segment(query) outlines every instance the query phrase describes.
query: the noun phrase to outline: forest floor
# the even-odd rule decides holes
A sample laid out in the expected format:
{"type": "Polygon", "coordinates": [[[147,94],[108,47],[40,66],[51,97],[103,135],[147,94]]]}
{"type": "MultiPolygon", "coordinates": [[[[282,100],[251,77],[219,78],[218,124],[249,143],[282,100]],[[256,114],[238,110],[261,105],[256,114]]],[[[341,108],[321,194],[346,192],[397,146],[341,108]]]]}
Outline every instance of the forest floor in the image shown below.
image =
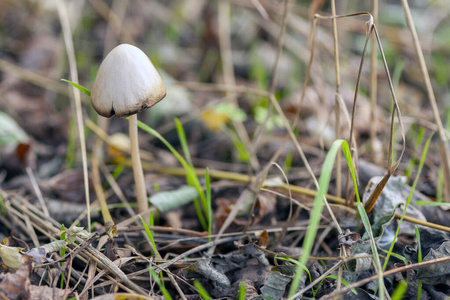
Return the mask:
{"type": "MultiPolygon", "coordinates": [[[[0,1],[0,299],[333,299],[450,299],[450,157],[449,152],[450,104],[450,12],[446,1],[339,1],[335,1],[245,0],[172,0],[6,1],[0,1]],[[154,106],[138,113],[140,157],[144,174],[144,202],[138,200],[140,187],[135,182],[127,118],[101,118],[92,106],[89,95],[102,59],[121,43],[136,45],[149,57],[160,74],[166,90],[166,97],[154,106]]],[[[137,76],[140,66],[135,71],[113,66],[108,75],[120,81],[137,76]]]]}

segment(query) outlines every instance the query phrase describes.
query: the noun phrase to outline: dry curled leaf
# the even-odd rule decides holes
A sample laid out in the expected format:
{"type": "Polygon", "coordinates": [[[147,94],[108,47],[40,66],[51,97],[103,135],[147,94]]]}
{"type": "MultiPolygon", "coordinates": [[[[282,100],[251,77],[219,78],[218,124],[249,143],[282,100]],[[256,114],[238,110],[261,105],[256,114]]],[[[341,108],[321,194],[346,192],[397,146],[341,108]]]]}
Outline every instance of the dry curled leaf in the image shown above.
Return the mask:
{"type": "Polygon", "coordinates": [[[31,271],[32,265],[32,260],[28,255],[24,255],[20,257],[22,258],[20,268],[14,273],[0,274],[0,298],[3,299],[19,300],[20,299],[30,299],[30,282],[29,275],[31,271]]]}

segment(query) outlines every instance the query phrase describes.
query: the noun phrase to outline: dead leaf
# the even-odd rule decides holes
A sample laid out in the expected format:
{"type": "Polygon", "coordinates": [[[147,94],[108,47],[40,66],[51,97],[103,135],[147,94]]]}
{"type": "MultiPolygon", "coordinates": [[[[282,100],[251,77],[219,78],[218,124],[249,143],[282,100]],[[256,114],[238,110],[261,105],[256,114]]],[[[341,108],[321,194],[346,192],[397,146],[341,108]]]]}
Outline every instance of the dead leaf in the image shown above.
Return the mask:
{"type": "Polygon", "coordinates": [[[28,299],[50,300],[57,299],[63,299],[66,290],[53,287],[43,286],[30,285],[30,298],[28,299]]]}
{"type": "Polygon", "coordinates": [[[20,268],[14,273],[0,274],[0,298],[5,299],[17,300],[24,299],[30,299],[30,282],[29,275],[31,271],[32,263],[32,259],[23,254],[20,268]]]}
{"type": "Polygon", "coordinates": [[[265,230],[264,230],[259,237],[259,240],[258,245],[262,247],[267,248],[267,246],[269,242],[269,236],[267,231],[265,230]]]}

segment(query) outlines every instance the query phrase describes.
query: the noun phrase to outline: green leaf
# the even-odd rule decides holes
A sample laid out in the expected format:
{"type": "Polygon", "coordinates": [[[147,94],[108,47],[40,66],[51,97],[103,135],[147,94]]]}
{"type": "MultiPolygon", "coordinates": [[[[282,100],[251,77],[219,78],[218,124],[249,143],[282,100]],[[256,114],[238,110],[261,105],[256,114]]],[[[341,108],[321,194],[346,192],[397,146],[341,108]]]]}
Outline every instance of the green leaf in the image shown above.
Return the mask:
{"type": "MultiPolygon", "coordinates": [[[[138,127],[159,139],[172,153],[178,160],[186,171],[187,175],[186,174],[188,184],[194,186],[197,190],[200,197],[200,200],[203,208],[206,209],[207,205],[207,200],[199,181],[194,168],[189,165],[186,161],[173,147],[166,139],[155,130],[146,124],[138,120],[138,127]]],[[[197,200],[194,202],[199,220],[200,223],[205,230],[207,230],[207,224],[197,200]]]]}
{"type": "Polygon", "coordinates": [[[202,286],[198,280],[194,280],[194,286],[196,287],[197,291],[202,299],[205,300],[212,300],[212,298],[207,292],[203,286],[202,286]]]}
{"type": "Polygon", "coordinates": [[[159,211],[164,212],[169,211],[173,209],[192,202],[199,197],[198,191],[195,187],[184,185],[186,186],[182,186],[176,190],[170,191],[158,192],[152,195],[149,199],[150,202],[157,207],[159,211]]]}
{"type": "MultiPolygon", "coordinates": [[[[421,243],[419,230],[417,226],[415,226],[415,233],[417,241],[418,258],[418,262],[420,263],[422,262],[422,258],[421,243]]],[[[421,299],[422,285],[422,280],[418,280],[418,292],[417,299],[419,300],[421,299]]]]}
{"type": "MultiPolygon", "coordinates": [[[[301,264],[305,265],[312,250],[316,237],[322,213],[325,195],[327,193],[335,158],[338,151],[341,146],[345,148],[344,145],[348,148],[347,142],[343,140],[336,140],[332,145],[325,159],[319,181],[319,189],[315,197],[308,227],[302,248],[303,250],[302,254],[299,259],[301,264]]],[[[291,298],[297,290],[303,271],[303,269],[299,266],[292,282],[288,297],[291,298]]],[[[346,156],[349,167],[353,172],[352,160],[349,154],[344,156],[346,156]]],[[[353,180],[356,187],[356,179],[353,180]]],[[[352,179],[354,176],[354,171],[352,174],[352,179]]],[[[343,153],[346,154],[345,149],[343,153]]],[[[350,153],[349,149],[347,153],[350,153]]],[[[356,192],[357,188],[355,188],[356,192]]]]}
{"type": "MultiPolygon", "coordinates": [[[[143,224],[144,228],[144,229],[152,245],[153,249],[155,253],[153,254],[155,255],[159,258],[159,254],[157,250],[156,245],[153,238],[153,231],[149,229],[148,225],[146,223],[140,215],[139,216],[143,224]]],[[[153,212],[150,212],[149,221],[150,224],[154,223],[153,222],[153,212]]],[[[151,224],[150,226],[152,226],[151,224]]]]}
{"type": "Polygon", "coordinates": [[[148,270],[150,274],[155,281],[158,285],[159,286],[164,297],[164,299],[171,300],[173,299],[165,287],[163,283],[158,276],[154,270],[149,267],[148,266],[148,270]]]}
{"type": "Polygon", "coordinates": [[[71,81],[64,79],[62,79],[60,80],[66,82],[70,84],[81,91],[82,92],[89,96],[91,96],[91,91],[86,88],[78,84],[71,81]]]}
{"type": "Polygon", "coordinates": [[[246,298],[246,285],[244,280],[242,281],[241,281],[239,289],[239,293],[237,299],[240,300],[245,300],[246,298]]]}

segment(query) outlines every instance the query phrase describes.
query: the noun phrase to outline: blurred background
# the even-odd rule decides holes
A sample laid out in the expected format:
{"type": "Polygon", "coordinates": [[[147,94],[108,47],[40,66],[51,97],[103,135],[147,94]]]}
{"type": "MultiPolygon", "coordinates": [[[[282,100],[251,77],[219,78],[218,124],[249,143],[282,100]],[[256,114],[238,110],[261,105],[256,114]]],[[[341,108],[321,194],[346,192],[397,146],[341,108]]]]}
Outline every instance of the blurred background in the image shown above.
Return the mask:
{"type": "MultiPolygon", "coordinates": [[[[64,1],[67,16],[59,14],[57,7],[58,1],[1,0],[0,5],[0,110],[16,121],[32,141],[35,155],[34,163],[46,166],[38,169],[41,179],[80,165],[72,87],[59,79],[77,80],[71,77],[63,35],[61,18],[69,21],[80,85],[90,89],[101,61],[110,50],[120,43],[128,43],[138,46],[149,56],[163,77],[168,97],[153,108],[140,114],[139,118],[157,129],[172,143],[177,143],[173,118],[180,117],[188,134],[191,150],[197,166],[210,166],[216,163],[217,168],[246,172],[249,164],[255,171],[268,159],[286,136],[281,118],[274,112],[268,117],[268,99],[251,93],[233,93],[232,89],[220,88],[220,85],[238,85],[261,90],[268,90],[273,75],[284,5],[282,0],[241,0],[219,1],[195,0],[64,1]]],[[[420,127],[435,131],[433,116],[430,109],[416,56],[401,4],[397,1],[380,1],[377,26],[407,131],[408,156],[412,156],[420,127]]],[[[334,115],[336,82],[331,21],[321,21],[318,28],[310,83],[307,87],[297,130],[299,138],[316,170],[320,170],[325,150],[336,137],[334,115]]],[[[292,120],[298,108],[310,54],[309,41],[311,29],[311,16],[315,13],[330,15],[330,1],[291,1],[274,91],[288,119],[292,120]]],[[[435,91],[442,119],[447,124],[449,111],[450,8],[445,1],[409,1],[435,91]]],[[[361,157],[384,167],[392,102],[385,71],[379,55],[377,73],[378,81],[375,123],[371,122],[370,91],[370,46],[362,73],[355,124],[356,134],[361,157]],[[369,144],[370,128],[375,128],[378,144],[369,144]]],[[[357,75],[365,39],[367,15],[338,20],[338,29],[341,84],[340,89],[348,111],[351,111],[357,75]]],[[[371,11],[371,1],[336,1],[337,14],[371,11]]],[[[302,165],[295,151],[288,147],[280,162],[287,166],[302,165]]],[[[4,151],[1,160],[3,179],[18,172],[4,151]]],[[[97,122],[97,115],[90,105],[88,96],[81,94],[84,118],[97,122]]],[[[126,131],[126,122],[113,117],[107,131],[111,134],[126,131]]],[[[145,135],[141,139],[143,148],[157,153],[158,143],[145,135]]],[[[432,172],[429,182],[431,195],[436,188],[438,172],[432,172]]],[[[439,170],[439,155],[434,155],[427,166],[433,170],[439,170]]],[[[90,129],[86,127],[88,151],[95,136],[90,129]]],[[[348,125],[344,121],[342,137],[348,139],[348,125]]],[[[405,171],[409,165],[406,159],[399,169],[405,171]]]]}

